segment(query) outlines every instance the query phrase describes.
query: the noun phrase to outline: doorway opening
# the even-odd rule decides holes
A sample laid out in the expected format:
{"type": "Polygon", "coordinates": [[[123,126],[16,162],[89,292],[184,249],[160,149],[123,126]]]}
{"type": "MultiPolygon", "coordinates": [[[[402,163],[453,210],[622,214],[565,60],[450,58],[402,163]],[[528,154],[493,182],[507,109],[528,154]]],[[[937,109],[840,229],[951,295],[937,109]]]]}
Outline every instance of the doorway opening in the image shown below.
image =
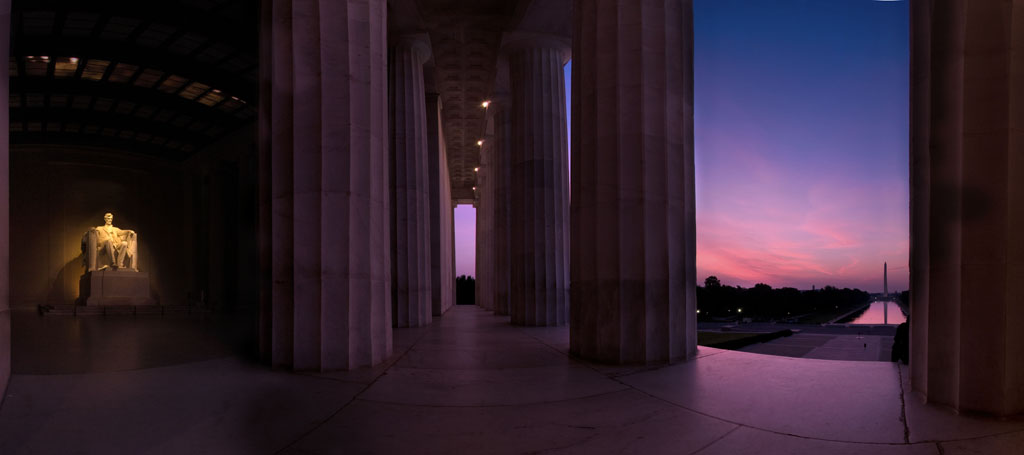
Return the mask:
{"type": "Polygon", "coordinates": [[[475,305],[476,227],[476,208],[470,204],[459,204],[454,209],[455,264],[456,305],[475,305]]]}
{"type": "Polygon", "coordinates": [[[694,2],[695,147],[697,223],[698,324],[700,344],[784,356],[853,360],[890,360],[897,325],[908,311],[909,263],[909,174],[908,146],[909,2],[804,2],[794,0],[758,5],[728,0],[694,2]],[[881,307],[881,321],[870,318],[881,307]]]}

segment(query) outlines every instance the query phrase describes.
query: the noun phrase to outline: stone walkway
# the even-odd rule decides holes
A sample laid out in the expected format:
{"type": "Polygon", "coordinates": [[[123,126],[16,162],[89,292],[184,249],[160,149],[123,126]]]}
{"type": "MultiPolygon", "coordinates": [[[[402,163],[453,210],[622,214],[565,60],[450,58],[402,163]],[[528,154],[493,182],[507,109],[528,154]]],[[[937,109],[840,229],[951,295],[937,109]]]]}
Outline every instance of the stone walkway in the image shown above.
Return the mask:
{"type": "Polygon", "coordinates": [[[838,360],[873,361],[890,361],[893,342],[893,337],[889,336],[863,335],[836,335],[799,333],[788,337],[777,338],[768,342],[749,345],[739,350],[746,352],[773,355],[814,359],[838,360]]]}
{"type": "Polygon", "coordinates": [[[0,453],[237,453],[243,454],[415,453],[475,453],[810,454],[1019,454],[1024,444],[1024,419],[998,420],[958,416],[939,408],[922,405],[906,390],[907,372],[888,362],[850,362],[782,357],[701,348],[697,360],[666,367],[612,367],[579,362],[567,356],[568,328],[519,328],[477,307],[456,307],[427,328],[395,330],[395,354],[386,364],[372,369],[324,374],[298,374],[274,371],[229,357],[127,371],[44,375],[15,374],[0,413],[0,453]]]}

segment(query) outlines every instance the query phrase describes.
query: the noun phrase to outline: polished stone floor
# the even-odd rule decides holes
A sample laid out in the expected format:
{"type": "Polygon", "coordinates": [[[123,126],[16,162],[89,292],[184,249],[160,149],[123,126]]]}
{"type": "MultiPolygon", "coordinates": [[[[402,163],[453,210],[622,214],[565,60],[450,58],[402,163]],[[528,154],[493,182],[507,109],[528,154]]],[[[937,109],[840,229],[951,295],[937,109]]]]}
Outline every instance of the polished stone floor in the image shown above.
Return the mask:
{"type": "MultiPolygon", "coordinates": [[[[325,374],[300,374],[275,371],[245,361],[228,350],[210,358],[130,369],[111,368],[55,374],[15,373],[0,412],[0,454],[43,453],[238,453],[242,454],[435,453],[854,454],[1021,454],[1024,447],[1024,419],[996,420],[955,415],[943,409],[922,405],[906,389],[906,371],[891,363],[802,359],[702,348],[697,360],[663,367],[611,367],[580,362],[569,357],[567,328],[519,328],[477,307],[456,307],[427,328],[395,330],[395,355],[384,365],[373,369],[325,374]]],[[[58,371],[41,359],[19,365],[34,365],[38,371],[58,371]]]]}
{"type": "Polygon", "coordinates": [[[13,373],[40,374],[94,373],[150,368],[234,355],[255,355],[255,315],[234,315],[229,322],[205,315],[87,316],[42,316],[31,310],[20,310],[13,313],[12,328],[12,369],[13,373]]]}

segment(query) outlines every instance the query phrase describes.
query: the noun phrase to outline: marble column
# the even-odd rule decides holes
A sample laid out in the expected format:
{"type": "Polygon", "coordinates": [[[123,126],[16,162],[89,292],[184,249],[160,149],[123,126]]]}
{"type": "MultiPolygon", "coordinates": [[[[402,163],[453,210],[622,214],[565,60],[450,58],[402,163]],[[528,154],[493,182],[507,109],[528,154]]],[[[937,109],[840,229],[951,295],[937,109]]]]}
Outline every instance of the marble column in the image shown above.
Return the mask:
{"type": "Polygon", "coordinates": [[[450,180],[441,112],[442,105],[440,95],[436,93],[427,93],[426,98],[426,116],[430,187],[431,306],[433,316],[440,316],[454,305],[454,278],[452,266],[454,260],[451,243],[453,226],[452,220],[453,212],[450,180]]]}
{"type": "Polygon", "coordinates": [[[494,310],[493,279],[493,226],[494,204],[494,188],[491,176],[492,160],[494,146],[492,138],[484,138],[484,142],[480,147],[480,158],[476,173],[476,213],[475,300],[477,305],[484,309],[494,310]]]}
{"type": "Polygon", "coordinates": [[[911,262],[910,375],[912,389],[928,402],[946,405],[962,412],[980,412],[1004,416],[1024,412],[1024,304],[1024,147],[1024,1],[1001,2],[935,1],[922,0],[911,3],[911,262]]]}
{"type": "MultiPolygon", "coordinates": [[[[9,128],[0,128],[0,404],[2,404],[11,371],[11,329],[9,266],[9,155],[9,128]]],[[[0,59],[7,62],[10,52],[10,41],[11,7],[10,0],[0,0],[0,59]]],[[[0,79],[0,105],[7,106],[9,94],[9,77],[5,74],[0,79]]],[[[9,109],[1,109],[0,114],[0,125],[9,125],[9,109]]]]}
{"type": "Polygon", "coordinates": [[[392,353],[387,145],[386,4],[384,0],[272,0],[263,12],[271,17],[265,20],[261,52],[265,62],[262,87],[267,91],[261,104],[262,138],[263,164],[269,165],[269,194],[264,193],[263,210],[262,238],[271,244],[263,257],[271,278],[269,310],[262,313],[271,320],[263,332],[272,365],[300,370],[348,369],[380,363],[392,353]]]}
{"type": "MultiPolygon", "coordinates": [[[[457,205],[456,201],[454,199],[450,200],[452,208],[450,215],[449,221],[452,227],[450,232],[449,253],[453,259],[451,262],[451,277],[457,277],[456,260],[455,262],[456,252],[455,246],[456,242],[455,240],[454,219],[454,210],[457,205]]],[[[457,303],[457,297],[453,278],[452,284],[453,288],[452,295],[453,304],[457,303]]]]}
{"type": "Polygon", "coordinates": [[[512,34],[505,37],[504,47],[509,60],[511,110],[510,247],[510,301],[509,312],[512,324],[536,326],[558,326],[568,323],[569,276],[568,263],[569,244],[568,213],[569,205],[565,95],[563,67],[569,56],[568,42],[553,37],[524,34],[512,34]]]}
{"type": "Polygon", "coordinates": [[[423,65],[430,56],[429,42],[425,34],[397,36],[391,44],[389,75],[390,85],[391,215],[393,323],[395,327],[417,327],[430,324],[432,316],[430,221],[430,186],[423,65]]]}
{"type": "MultiPolygon", "coordinates": [[[[273,315],[273,260],[272,209],[273,205],[272,176],[272,132],[273,128],[272,111],[267,103],[260,103],[258,114],[258,209],[259,299],[259,346],[260,360],[268,364],[272,364],[274,322],[273,315]]],[[[271,50],[273,46],[273,1],[262,1],[260,5],[260,26],[259,43],[260,49],[259,70],[259,95],[261,100],[269,100],[273,97],[272,80],[273,68],[271,56],[271,50]]]]}
{"type": "Polygon", "coordinates": [[[694,356],[696,350],[694,166],[693,145],[693,43],[692,2],[688,0],[663,0],[655,1],[613,0],[598,2],[576,0],[574,12],[573,69],[571,252],[572,297],[570,351],[580,357],[608,363],[641,363],[672,362],[694,356]]]}
{"type": "Polygon", "coordinates": [[[509,315],[510,287],[509,212],[511,177],[510,148],[511,150],[508,96],[494,96],[489,107],[493,109],[494,133],[494,146],[492,156],[491,176],[493,180],[494,202],[492,229],[493,256],[493,274],[492,278],[493,294],[493,310],[496,315],[509,315]]]}

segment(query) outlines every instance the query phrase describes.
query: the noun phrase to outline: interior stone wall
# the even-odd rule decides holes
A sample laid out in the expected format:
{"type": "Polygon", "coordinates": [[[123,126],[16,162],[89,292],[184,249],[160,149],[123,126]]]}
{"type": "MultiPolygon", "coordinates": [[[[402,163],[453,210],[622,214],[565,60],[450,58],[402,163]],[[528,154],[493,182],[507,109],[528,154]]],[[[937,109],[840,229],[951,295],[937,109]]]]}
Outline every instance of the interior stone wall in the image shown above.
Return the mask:
{"type": "Polygon", "coordinates": [[[189,236],[195,246],[190,253],[189,289],[195,294],[202,290],[211,307],[228,312],[240,311],[255,317],[258,306],[259,291],[258,222],[258,175],[259,167],[255,124],[241,129],[206,148],[183,164],[187,183],[185,190],[185,216],[189,236]]]}
{"type": "Polygon", "coordinates": [[[103,224],[103,214],[109,211],[115,215],[114,226],[135,230],[139,235],[139,269],[150,274],[152,296],[162,304],[184,304],[187,283],[186,253],[190,248],[189,240],[183,234],[187,227],[183,218],[183,174],[180,166],[166,161],[127,155],[104,149],[49,145],[43,146],[16,145],[11,148],[10,185],[11,221],[10,225],[11,301],[13,307],[33,307],[40,304],[72,304],[79,295],[79,279],[84,272],[81,238],[88,228],[103,224]]]}
{"type": "MultiPolygon", "coordinates": [[[[9,128],[3,128],[0,132],[0,405],[4,401],[11,370],[11,348],[10,278],[9,267],[10,250],[9,233],[10,186],[9,171],[9,128]]],[[[11,4],[10,0],[0,0],[0,24],[5,32],[0,33],[0,60],[7,60],[10,52],[10,16],[11,4]]],[[[0,103],[8,106],[9,88],[9,76],[0,76],[0,103]]],[[[0,113],[0,125],[9,125],[9,109],[2,109],[0,113]]]]}

